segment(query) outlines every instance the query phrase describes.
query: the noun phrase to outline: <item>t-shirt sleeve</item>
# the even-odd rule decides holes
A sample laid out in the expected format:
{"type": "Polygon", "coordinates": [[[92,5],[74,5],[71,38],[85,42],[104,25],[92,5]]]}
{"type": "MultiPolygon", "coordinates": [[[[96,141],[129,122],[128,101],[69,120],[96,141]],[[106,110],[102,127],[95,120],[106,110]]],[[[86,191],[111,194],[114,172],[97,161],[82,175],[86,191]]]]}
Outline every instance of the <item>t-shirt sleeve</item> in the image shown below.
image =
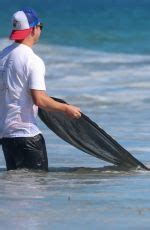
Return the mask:
{"type": "Polygon", "coordinates": [[[36,56],[30,60],[30,64],[29,79],[29,87],[30,89],[41,90],[46,90],[45,81],[45,66],[43,62],[39,57],[36,56]]]}

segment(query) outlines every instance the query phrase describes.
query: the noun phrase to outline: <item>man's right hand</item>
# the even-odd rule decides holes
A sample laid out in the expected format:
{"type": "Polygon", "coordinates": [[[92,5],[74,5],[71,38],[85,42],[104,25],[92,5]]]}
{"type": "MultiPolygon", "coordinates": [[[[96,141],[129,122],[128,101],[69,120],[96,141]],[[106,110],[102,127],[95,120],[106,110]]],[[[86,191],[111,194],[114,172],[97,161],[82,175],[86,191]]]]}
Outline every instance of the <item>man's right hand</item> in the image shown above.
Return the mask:
{"type": "Polygon", "coordinates": [[[81,117],[81,113],[80,108],[77,107],[72,105],[68,105],[64,104],[64,106],[66,106],[65,112],[64,113],[69,117],[75,119],[73,118],[79,119],[81,117]]]}

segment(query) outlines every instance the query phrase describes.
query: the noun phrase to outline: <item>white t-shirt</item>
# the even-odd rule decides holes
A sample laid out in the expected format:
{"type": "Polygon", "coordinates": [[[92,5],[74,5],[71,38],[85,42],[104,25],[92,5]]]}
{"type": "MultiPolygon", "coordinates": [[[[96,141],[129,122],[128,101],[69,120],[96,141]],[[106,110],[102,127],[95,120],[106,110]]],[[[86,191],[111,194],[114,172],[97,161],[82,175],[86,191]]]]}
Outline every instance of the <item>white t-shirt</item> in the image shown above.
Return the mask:
{"type": "Polygon", "coordinates": [[[31,137],[41,133],[36,124],[36,118],[38,109],[33,102],[30,92],[30,89],[42,90],[46,90],[44,76],[45,78],[45,66],[42,60],[35,54],[31,48],[25,45],[21,44],[14,43],[8,47],[3,50],[0,54],[0,138],[5,137],[31,137]]]}

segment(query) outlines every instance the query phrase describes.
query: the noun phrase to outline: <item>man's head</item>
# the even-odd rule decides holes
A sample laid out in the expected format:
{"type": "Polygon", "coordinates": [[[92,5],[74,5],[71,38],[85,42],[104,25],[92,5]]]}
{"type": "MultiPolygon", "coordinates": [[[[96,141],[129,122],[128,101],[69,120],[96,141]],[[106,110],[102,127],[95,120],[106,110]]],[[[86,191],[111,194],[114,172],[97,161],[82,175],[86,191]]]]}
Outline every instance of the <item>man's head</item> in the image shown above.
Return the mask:
{"type": "Polygon", "coordinates": [[[36,43],[36,39],[37,41],[40,35],[40,32],[42,28],[42,24],[40,19],[37,14],[33,9],[29,8],[25,8],[23,9],[18,11],[13,15],[12,22],[12,27],[13,25],[12,31],[10,36],[10,40],[21,41],[27,38],[28,36],[33,35],[36,43]]]}

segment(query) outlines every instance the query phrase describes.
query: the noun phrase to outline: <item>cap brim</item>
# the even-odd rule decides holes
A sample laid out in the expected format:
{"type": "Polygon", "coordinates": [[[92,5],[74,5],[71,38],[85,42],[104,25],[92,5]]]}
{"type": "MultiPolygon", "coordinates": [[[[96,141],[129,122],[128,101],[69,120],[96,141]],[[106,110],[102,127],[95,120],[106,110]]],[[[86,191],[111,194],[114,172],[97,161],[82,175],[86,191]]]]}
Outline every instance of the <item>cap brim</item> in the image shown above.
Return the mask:
{"type": "Polygon", "coordinates": [[[32,28],[28,28],[30,29],[22,30],[13,30],[9,38],[11,39],[9,40],[22,40],[26,38],[30,33],[32,30],[32,28]]]}

